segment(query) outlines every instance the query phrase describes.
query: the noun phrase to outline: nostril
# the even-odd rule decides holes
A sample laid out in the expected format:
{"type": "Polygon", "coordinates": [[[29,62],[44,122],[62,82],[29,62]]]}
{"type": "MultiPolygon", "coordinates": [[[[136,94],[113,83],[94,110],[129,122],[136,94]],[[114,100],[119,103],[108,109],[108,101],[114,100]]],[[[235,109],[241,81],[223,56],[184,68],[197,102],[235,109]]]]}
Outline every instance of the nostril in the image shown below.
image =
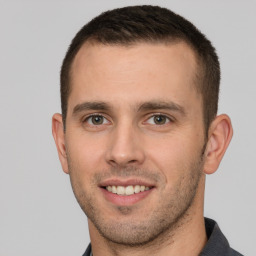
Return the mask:
{"type": "Polygon", "coordinates": [[[123,159],[110,159],[109,162],[111,165],[117,165],[121,166],[126,165],[133,164],[137,162],[139,162],[135,159],[129,160],[127,161],[123,159]]]}
{"type": "Polygon", "coordinates": [[[144,160],[145,157],[142,146],[140,148],[135,145],[131,145],[127,142],[126,144],[124,143],[119,142],[119,145],[117,142],[116,145],[109,146],[108,150],[106,152],[106,160],[110,165],[114,166],[118,165],[119,166],[124,166],[128,165],[141,164],[144,160]]]}

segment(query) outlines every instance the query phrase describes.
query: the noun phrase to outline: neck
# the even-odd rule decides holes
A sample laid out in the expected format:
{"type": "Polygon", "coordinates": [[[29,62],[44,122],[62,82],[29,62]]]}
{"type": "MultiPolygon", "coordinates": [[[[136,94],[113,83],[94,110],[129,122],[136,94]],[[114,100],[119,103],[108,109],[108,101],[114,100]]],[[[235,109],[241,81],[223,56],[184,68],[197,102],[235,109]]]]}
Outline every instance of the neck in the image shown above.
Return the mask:
{"type": "Polygon", "coordinates": [[[203,177],[201,180],[202,183],[193,203],[186,213],[177,221],[175,225],[162,233],[154,240],[144,245],[133,247],[117,244],[107,240],[101,236],[91,221],[89,219],[89,226],[93,256],[98,256],[102,255],[109,256],[123,256],[127,255],[136,256],[149,255],[156,256],[161,256],[165,255],[172,256],[176,255],[191,256],[199,255],[207,241],[203,212],[204,179],[203,177]]]}

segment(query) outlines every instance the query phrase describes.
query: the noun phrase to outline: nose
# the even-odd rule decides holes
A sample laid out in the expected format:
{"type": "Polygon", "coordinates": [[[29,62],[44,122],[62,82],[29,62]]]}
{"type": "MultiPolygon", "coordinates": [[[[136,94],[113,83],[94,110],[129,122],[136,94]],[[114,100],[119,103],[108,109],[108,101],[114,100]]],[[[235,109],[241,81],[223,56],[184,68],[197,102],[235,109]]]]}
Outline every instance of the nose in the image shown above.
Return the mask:
{"type": "Polygon", "coordinates": [[[135,165],[140,166],[145,160],[145,155],[143,147],[142,139],[138,130],[131,125],[123,124],[114,128],[109,136],[109,141],[108,148],[106,154],[106,160],[111,166],[116,167],[127,167],[131,165],[135,165]]]}

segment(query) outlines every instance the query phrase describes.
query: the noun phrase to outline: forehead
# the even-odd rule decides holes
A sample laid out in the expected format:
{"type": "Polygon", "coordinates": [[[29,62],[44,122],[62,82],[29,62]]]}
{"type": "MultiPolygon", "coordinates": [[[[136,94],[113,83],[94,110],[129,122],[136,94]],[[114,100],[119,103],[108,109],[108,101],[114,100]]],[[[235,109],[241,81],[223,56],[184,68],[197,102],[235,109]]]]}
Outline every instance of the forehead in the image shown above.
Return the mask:
{"type": "Polygon", "coordinates": [[[131,102],[138,102],[159,99],[167,101],[169,97],[173,100],[179,101],[185,103],[191,96],[198,97],[195,88],[197,65],[195,54],[191,48],[185,42],[179,42],[167,44],[159,43],[155,44],[145,43],[140,43],[128,46],[95,44],[85,43],[80,49],[73,62],[71,72],[71,85],[70,104],[74,100],[76,103],[88,100],[113,101],[117,102],[119,98],[121,104],[124,99],[131,102]]]}

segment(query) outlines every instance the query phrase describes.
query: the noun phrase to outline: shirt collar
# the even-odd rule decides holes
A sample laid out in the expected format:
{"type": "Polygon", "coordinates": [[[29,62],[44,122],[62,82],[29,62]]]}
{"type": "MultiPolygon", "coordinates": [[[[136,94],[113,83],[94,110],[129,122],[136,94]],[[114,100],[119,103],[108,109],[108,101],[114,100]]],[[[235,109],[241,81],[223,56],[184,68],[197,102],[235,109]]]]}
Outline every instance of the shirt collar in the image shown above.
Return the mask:
{"type": "Polygon", "coordinates": [[[231,248],[228,242],[228,241],[221,231],[218,225],[214,220],[207,218],[205,218],[205,226],[208,239],[207,243],[204,248],[202,252],[201,251],[200,256],[218,256],[222,255],[233,256],[242,256],[242,255],[231,248]]]}

